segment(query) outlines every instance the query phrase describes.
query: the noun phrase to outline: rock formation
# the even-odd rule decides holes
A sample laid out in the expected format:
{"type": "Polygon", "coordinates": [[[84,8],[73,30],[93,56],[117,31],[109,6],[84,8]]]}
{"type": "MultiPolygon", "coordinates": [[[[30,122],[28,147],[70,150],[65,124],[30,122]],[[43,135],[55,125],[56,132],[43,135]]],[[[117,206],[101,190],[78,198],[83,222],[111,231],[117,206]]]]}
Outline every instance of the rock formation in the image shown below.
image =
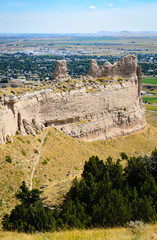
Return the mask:
{"type": "Polygon", "coordinates": [[[95,59],[91,59],[91,63],[88,75],[93,77],[94,78],[102,76],[101,75],[101,67],[99,67],[96,60],[95,59]]]}
{"type": "Polygon", "coordinates": [[[134,55],[129,55],[127,56],[126,56],[119,61],[115,62],[112,66],[112,64],[108,62],[105,62],[103,66],[98,66],[96,60],[91,59],[91,64],[88,75],[94,77],[94,78],[105,77],[115,77],[128,78],[132,78],[130,77],[136,78],[137,61],[137,57],[134,55]]]}
{"type": "Polygon", "coordinates": [[[53,78],[58,81],[60,82],[64,81],[68,79],[70,79],[70,77],[67,73],[67,64],[66,60],[58,60],[56,63],[56,68],[53,74],[53,78]]]}
{"type": "Polygon", "coordinates": [[[80,89],[63,92],[55,92],[51,90],[47,90],[25,95],[21,97],[7,98],[2,99],[0,105],[0,143],[5,143],[9,136],[15,135],[17,130],[21,132],[21,134],[35,134],[37,130],[47,126],[54,126],[69,135],[81,139],[88,140],[99,139],[103,140],[117,136],[128,134],[141,129],[145,127],[145,109],[140,96],[141,73],[140,69],[137,65],[137,60],[135,56],[130,55],[112,65],[109,63],[105,63],[102,68],[98,68],[96,62],[92,60],[92,65],[90,73],[100,76],[120,77],[124,81],[118,81],[118,80],[111,84],[107,83],[103,85],[97,85],[100,87],[95,91],[88,91],[84,86],[80,89]],[[97,72],[94,73],[94,66],[95,68],[97,72]],[[99,69],[102,75],[99,75],[99,69]]]}

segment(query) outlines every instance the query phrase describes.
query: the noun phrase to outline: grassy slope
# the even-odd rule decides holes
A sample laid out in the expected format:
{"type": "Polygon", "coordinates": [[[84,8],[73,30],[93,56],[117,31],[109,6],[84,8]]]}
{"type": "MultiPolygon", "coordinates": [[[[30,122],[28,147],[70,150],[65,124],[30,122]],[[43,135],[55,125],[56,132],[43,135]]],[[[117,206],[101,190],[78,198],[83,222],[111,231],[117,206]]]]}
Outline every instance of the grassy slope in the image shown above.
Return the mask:
{"type": "Polygon", "coordinates": [[[25,180],[28,185],[30,181],[30,177],[34,162],[35,162],[37,155],[34,151],[34,149],[39,149],[40,145],[38,138],[42,138],[44,134],[45,133],[41,133],[40,135],[34,137],[30,135],[25,137],[20,135],[13,137],[14,142],[9,144],[0,145],[0,195],[0,199],[2,199],[2,206],[0,206],[0,220],[2,215],[5,212],[10,212],[11,208],[15,205],[16,201],[15,200],[15,193],[18,189],[22,181],[25,180]],[[8,163],[5,159],[7,155],[11,157],[12,161],[12,163],[8,163]],[[23,155],[22,152],[24,150],[26,154],[26,156],[23,155]]]}
{"type": "Polygon", "coordinates": [[[110,240],[136,240],[134,239],[143,240],[149,240],[153,239],[156,240],[157,238],[157,224],[153,225],[145,225],[144,227],[140,228],[135,228],[134,233],[129,229],[125,228],[105,229],[82,230],[75,230],[59,232],[49,233],[45,233],[31,234],[33,235],[28,234],[5,232],[0,232],[0,239],[9,240],[54,240],[52,239],[59,240],[110,240]]]}
{"type": "MultiPolygon", "coordinates": [[[[51,128],[43,147],[41,157],[36,169],[34,178],[33,187],[39,187],[46,184],[48,187],[44,189],[43,196],[48,198],[45,200],[46,204],[52,205],[63,200],[63,196],[68,190],[72,181],[75,176],[80,176],[83,168],[84,162],[89,159],[90,156],[94,155],[98,155],[100,159],[105,160],[109,155],[116,159],[119,157],[120,152],[124,151],[129,155],[142,155],[146,154],[149,155],[154,148],[157,147],[157,128],[148,125],[144,130],[130,135],[121,137],[106,141],[101,141],[85,142],[81,140],[74,139],[60,132],[55,129],[51,128]],[[70,172],[69,176],[66,175],[70,172]],[[44,161],[47,164],[43,164],[44,161]]],[[[42,139],[44,132],[39,135],[35,136],[13,136],[14,142],[10,144],[0,145],[0,173],[1,177],[0,184],[0,199],[2,199],[2,205],[0,208],[0,218],[6,212],[10,212],[11,208],[15,206],[16,202],[14,196],[23,179],[28,185],[30,182],[30,175],[35,161],[37,157],[37,153],[34,152],[35,148],[39,150],[40,145],[39,138],[42,139]],[[9,155],[12,159],[12,163],[7,163],[4,156],[9,155]],[[22,150],[25,150],[27,156],[23,156],[22,150]]]]}

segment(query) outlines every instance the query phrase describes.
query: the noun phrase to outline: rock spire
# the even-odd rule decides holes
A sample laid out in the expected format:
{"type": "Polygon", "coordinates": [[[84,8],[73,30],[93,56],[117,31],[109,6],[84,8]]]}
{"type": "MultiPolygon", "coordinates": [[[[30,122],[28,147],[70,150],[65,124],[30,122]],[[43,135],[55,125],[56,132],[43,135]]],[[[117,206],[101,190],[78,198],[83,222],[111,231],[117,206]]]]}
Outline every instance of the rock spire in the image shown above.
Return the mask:
{"type": "Polygon", "coordinates": [[[56,63],[56,68],[53,74],[54,81],[55,80],[60,81],[60,82],[70,79],[70,77],[67,72],[68,71],[67,68],[67,64],[66,60],[58,60],[56,63]]]}

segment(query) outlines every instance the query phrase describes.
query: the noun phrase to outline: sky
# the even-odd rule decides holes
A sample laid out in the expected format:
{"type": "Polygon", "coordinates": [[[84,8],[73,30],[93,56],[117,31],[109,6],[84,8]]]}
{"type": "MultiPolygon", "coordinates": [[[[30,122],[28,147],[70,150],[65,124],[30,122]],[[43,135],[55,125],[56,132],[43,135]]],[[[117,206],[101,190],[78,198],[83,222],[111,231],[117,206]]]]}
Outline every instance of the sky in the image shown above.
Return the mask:
{"type": "Polygon", "coordinates": [[[95,33],[101,31],[157,31],[157,0],[0,0],[0,33],[95,33]]]}

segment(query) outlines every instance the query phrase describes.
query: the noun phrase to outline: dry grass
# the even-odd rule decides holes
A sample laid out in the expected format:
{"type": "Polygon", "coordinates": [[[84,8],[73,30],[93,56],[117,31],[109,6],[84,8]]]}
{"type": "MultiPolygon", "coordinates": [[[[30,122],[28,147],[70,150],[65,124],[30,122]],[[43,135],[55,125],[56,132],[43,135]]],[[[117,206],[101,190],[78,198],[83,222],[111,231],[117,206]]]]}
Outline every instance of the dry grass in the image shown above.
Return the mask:
{"type": "Polygon", "coordinates": [[[52,233],[48,233],[28,234],[18,233],[4,232],[0,232],[0,239],[9,240],[153,240],[151,239],[156,240],[157,238],[157,224],[153,225],[146,225],[141,229],[135,229],[134,233],[130,230],[126,228],[105,229],[101,229],[83,230],[75,230],[56,232],[52,233]]]}
{"type": "Polygon", "coordinates": [[[15,193],[18,189],[22,181],[23,181],[24,179],[29,186],[30,181],[30,177],[34,162],[35,162],[37,155],[34,151],[34,149],[39,149],[40,145],[40,142],[36,140],[43,137],[44,133],[42,131],[42,133],[34,137],[29,135],[30,136],[24,136],[18,135],[12,138],[14,139],[13,143],[9,143],[4,145],[0,145],[0,177],[1,175],[0,182],[0,199],[2,199],[2,205],[0,208],[0,221],[3,214],[10,211],[15,204],[17,203],[15,199],[15,193]],[[6,159],[6,156],[10,156],[12,160],[12,163],[8,163],[5,159],[6,159]],[[22,153],[26,152],[26,156],[22,153]]]}
{"type": "MultiPolygon", "coordinates": [[[[146,119],[148,123],[155,127],[157,127],[157,111],[147,111],[146,114],[146,119]]],[[[157,106],[156,107],[157,109],[157,106]]]]}

